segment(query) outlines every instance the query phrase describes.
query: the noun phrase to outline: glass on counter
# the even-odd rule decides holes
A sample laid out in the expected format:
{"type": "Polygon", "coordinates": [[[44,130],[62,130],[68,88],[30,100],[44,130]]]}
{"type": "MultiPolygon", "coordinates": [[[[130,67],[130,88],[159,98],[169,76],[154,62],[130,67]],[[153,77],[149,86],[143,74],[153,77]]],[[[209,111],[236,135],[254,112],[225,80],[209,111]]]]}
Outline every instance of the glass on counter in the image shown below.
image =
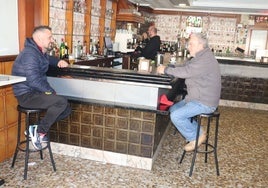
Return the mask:
{"type": "Polygon", "coordinates": [[[68,57],[69,63],[71,66],[74,64],[75,60],[75,58],[73,54],[69,54],[69,59],[68,57]]]}

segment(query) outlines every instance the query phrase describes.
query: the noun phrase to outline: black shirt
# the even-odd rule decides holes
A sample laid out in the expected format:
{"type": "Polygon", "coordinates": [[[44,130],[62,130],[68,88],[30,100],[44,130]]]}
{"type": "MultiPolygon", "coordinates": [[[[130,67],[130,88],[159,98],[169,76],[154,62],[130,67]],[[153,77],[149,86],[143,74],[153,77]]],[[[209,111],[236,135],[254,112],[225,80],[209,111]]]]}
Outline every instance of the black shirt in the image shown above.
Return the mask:
{"type": "Polygon", "coordinates": [[[141,57],[145,57],[146,59],[150,59],[154,60],[156,55],[157,55],[157,53],[160,49],[160,43],[161,45],[160,37],[156,35],[157,36],[152,37],[145,46],[144,48],[139,49],[141,52],[141,57]]]}

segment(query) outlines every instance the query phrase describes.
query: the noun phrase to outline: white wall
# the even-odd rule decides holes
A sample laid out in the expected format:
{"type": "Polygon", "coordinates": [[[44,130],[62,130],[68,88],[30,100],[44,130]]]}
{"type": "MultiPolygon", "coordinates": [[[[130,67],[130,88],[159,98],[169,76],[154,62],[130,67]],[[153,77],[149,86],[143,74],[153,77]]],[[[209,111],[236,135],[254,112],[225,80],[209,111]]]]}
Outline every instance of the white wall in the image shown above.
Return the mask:
{"type": "Polygon", "coordinates": [[[0,56],[9,55],[17,55],[19,52],[19,47],[18,26],[18,7],[17,0],[0,0],[0,56]]]}

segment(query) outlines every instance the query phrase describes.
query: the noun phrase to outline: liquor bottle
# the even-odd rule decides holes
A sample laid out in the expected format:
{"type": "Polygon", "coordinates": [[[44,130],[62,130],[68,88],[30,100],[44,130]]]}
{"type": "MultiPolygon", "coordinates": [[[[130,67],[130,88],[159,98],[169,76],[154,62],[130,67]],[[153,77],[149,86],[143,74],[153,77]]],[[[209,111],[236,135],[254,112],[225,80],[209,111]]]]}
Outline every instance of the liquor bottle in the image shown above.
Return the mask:
{"type": "Polygon", "coordinates": [[[65,45],[63,37],[62,40],[60,47],[60,59],[64,59],[65,55],[65,45]]]}
{"type": "Polygon", "coordinates": [[[64,58],[67,59],[69,58],[69,48],[66,41],[65,43],[65,51],[64,58]]]}
{"type": "Polygon", "coordinates": [[[82,53],[84,57],[87,53],[87,41],[84,41],[84,42],[82,49],[82,53]]]}

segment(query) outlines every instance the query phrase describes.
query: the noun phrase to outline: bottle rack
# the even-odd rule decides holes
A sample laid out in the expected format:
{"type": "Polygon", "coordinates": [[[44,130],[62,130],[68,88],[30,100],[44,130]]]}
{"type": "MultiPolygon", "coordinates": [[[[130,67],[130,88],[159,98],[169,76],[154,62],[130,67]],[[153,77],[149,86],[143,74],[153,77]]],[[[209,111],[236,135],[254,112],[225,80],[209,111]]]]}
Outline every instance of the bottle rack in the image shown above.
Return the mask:
{"type": "Polygon", "coordinates": [[[115,21],[113,16],[115,11],[113,9],[113,5],[115,2],[108,0],[103,1],[99,0],[49,0],[49,24],[52,29],[53,35],[58,45],[63,37],[65,41],[67,41],[68,45],[72,51],[74,45],[79,41],[83,44],[85,43],[87,45],[87,49],[89,49],[90,41],[98,42],[99,40],[102,44],[104,41],[100,39],[104,36],[112,36],[112,34],[115,30],[115,21]]]}
{"type": "MultiPolygon", "coordinates": [[[[209,40],[210,48],[213,48],[224,53],[229,49],[233,53],[235,49],[237,44],[237,18],[232,17],[228,18],[218,17],[210,15],[199,16],[202,18],[202,32],[207,33],[209,40]]],[[[187,19],[190,14],[188,15],[155,15],[154,17],[150,17],[150,21],[153,21],[158,29],[158,34],[162,41],[166,41],[173,42],[177,41],[178,35],[183,35],[182,37],[188,38],[188,36],[185,32],[187,28],[187,19]]]]}
{"type": "Polygon", "coordinates": [[[236,43],[235,39],[236,35],[236,27],[237,19],[235,18],[228,18],[214,17],[210,17],[210,23],[208,33],[210,43],[210,48],[212,48],[216,51],[223,53],[227,53],[226,52],[229,47],[229,51],[234,52],[236,43]]]}

